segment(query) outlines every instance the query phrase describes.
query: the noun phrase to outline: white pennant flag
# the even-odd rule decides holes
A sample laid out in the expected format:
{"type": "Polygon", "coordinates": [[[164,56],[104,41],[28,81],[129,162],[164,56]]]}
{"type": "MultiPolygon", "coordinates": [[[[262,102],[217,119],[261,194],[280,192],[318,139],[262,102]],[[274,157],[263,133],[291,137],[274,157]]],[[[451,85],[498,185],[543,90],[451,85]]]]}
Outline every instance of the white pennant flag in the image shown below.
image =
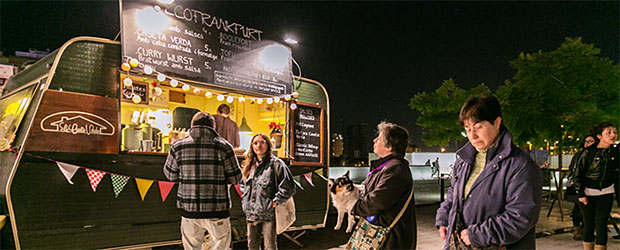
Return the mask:
{"type": "Polygon", "coordinates": [[[71,180],[79,168],[79,166],[74,165],[56,161],[57,165],[60,170],[70,184],[74,184],[71,180]]]}

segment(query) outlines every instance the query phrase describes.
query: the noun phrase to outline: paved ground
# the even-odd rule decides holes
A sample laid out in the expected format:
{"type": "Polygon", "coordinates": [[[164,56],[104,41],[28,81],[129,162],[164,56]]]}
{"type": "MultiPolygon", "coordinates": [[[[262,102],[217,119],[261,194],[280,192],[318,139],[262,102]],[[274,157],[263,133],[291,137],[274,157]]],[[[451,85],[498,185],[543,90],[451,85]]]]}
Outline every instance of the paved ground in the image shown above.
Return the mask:
{"type": "MultiPolygon", "coordinates": [[[[573,240],[571,231],[572,223],[570,214],[573,204],[568,202],[563,202],[564,221],[561,221],[560,212],[556,202],[548,218],[547,215],[550,205],[550,201],[545,198],[543,201],[543,205],[536,231],[538,236],[536,241],[538,249],[555,249],[560,250],[583,249],[581,241],[573,240]]],[[[415,181],[415,192],[418,233],[417,249],[442,249],[444,241],[439,238],[437,231],[434,226],[436,210],[439,204],[440,195],[439,182],[436,180],[415,181]]],[[[336,220],[335,209],[332,207],[328,216],[326,228],[315,230],[317,231],[307,231],[297,239],[304,245],[303,249],[338,249],[339,246],[346,243],[351,234],[344,233],[344,228],[338,231],[333,230],[336,220]]],[[[619,235],[610,225],[608,249],[620,249],[620,239],[612,239],[612,235],[619,235]]],[[[278,240],[280,249],[301,249],[284,237],[280,236],[278,240]]],[[[242,249],[246,248],[246,242],[235,244],[235,249],[242,249]]]]}
{"type": "MultiPolygon", "coordinates": [[[[573,240],[570,230],[572,225],[570,214],[573,204],[563,201],[564,221],[561,220],[559,209],[556,204],[548,218],[547,215],[550,204],[550,200],[544,199],[540,217],[537,227],[537,249],[555,249],[560,250],[583,249],[581,241],[573,240]]],[[[434,219],[440,196],[438,180],[415,181],[415,192],[418,234],[417,249],[441,249],[444,241],[439,238],[437,231],[434,226],[434,219]]],[[[345,224],[340,231],[333,230],[336,219],[335,209],[332,206],[327,220],[327,224],[325,228],[312,231],[306,231],[297,240],[304,245],[303,249],[338,249],[339,246],[346,243],[350,235],[344,232],[345,224]]],[[[619,234],[610,226],[608,249],[620,250],[620,240],[611,237],[619,234]]],[[[280,236],[278,238],[279,249],[299,249],[301,248],[284,237],[280,236]]],[[[234,245],[234,249],[247,249],[247,242],[239,242],[234,245]]],[[[301,232],[294,232],[293,235],[298,234],[301,232]]],[[[616,206],[615,211],[619,211],[616,206]]]]}
{"type": "MultiPolygon", "coordinates": [[[[559,210],[554,208],[550,217],[546,217],[548,206],[544,206],[541,212],[541,218],[537,226],[537,249],[555,249],[560,250],[579,249],[583,249],[581,241],[572,240],[572,234],[569,230],[571,226],[570,216],[566,215],[563,222],[560,221],[559,210]]],[[[304,249],[336,249],[347,241],[350,235],[345,233],[344,230],[334,231],[333,228],[336,218],[335,214],[329,214],[326,228],[314,231],[309,231],[297,239],[304,244],[304,249]]],[[[418,240],[417,249],[441,249],[444,241],[440,239],[434,225],[435,212],[438,204],[416,206],[418,229],[418,240]]],[[[608,249],[620,249],[620,240],[610,237],[619,234],[610,226],[608,249]]],[[[281,249],[298,249],[300,248],[283,237],[279,237],[279,245],[281,249]]],[[[571,204],[566,203],[565,211],[567,215],[571,204]]],[[[235,249],[245,248],[245,246],[241,244],[236,244],[235,249]]]]}

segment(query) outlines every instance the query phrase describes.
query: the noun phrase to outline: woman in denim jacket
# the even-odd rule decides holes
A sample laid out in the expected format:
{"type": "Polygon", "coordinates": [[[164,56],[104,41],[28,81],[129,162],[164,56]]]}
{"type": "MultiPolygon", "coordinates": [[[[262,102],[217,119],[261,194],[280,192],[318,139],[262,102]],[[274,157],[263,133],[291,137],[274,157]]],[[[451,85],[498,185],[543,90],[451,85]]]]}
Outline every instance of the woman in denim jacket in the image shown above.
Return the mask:
{"type": "Polygon", "coordinates": [[[242,170],[243,178],[241,183],[242,197],[242,209],[246,216],[248,237],[248,249],[259,249],[261,236],[262,235],[264,239],[264,249],[277,249],[277,239],[275,217],[275,206],[284,202],[293,196],[295,192],[295,186],[290,170],[283,161],[272,154],[272,146],[268,137],[264,133],[259,133],[254,136],[251,141],[250,149],[242,165],[242,170]]]}

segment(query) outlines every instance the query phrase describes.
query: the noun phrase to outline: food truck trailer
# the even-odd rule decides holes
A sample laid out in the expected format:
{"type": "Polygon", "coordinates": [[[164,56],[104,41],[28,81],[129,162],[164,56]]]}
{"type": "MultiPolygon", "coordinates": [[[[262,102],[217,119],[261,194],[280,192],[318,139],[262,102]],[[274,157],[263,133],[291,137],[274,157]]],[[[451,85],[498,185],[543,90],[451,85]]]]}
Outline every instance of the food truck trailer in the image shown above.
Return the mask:
{"type": "MultiPolygon", "coordinates": [[[[180,216],[176,206],[177,184],[168,182],[162,170],[170,144],[186,135],[192,115],[199,111],[214,113],[221,102],[231,106],[231,118],[242,127],[241,147],[235,150],[240,163],[254,133],[271,133],[270,125],[281,124],[282,134],[271,134],[273,143],[280,145],[275,154],[288,163],[298,186],[294,199],[296,206],[296,220],[288,234],[299,234],[304,230],[324,227],[329,206],[327,182],[329,163],[329,99],[325,88],[318,82],[300,77],[293,81],[292,95],[273,96],[191,80],[159,79],[157,74],[127,69],[125,63],[132,63],[122,57],[120,42],[92,37],[76,37],[29,68],[9,78],[0,101],[0,185],[1,213],[6,223],[1,230],[1,248],[21,248],[106,249],[141,248],[180,244],[180,216]]],[[[231,221],[234,241],[240,241],[246,238],[246,223],[236,188],[230,186],[230,197],[232,202],[231,221]]]]}

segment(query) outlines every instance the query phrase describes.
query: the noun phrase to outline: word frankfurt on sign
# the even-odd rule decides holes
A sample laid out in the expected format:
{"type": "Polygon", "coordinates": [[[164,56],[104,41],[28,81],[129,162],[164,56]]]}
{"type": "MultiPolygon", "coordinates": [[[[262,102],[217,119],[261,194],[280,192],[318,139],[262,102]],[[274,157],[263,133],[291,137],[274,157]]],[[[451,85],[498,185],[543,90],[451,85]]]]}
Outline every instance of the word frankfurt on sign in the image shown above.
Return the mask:
{"type": "Polygon", "coordinates": [[[42,130],[48,132],[53,132],[73,134],[98,135],[110,136],[115,134],[115,128],[110,122],[103,118],[94,114],[80,111],[62,111],[49,115],[42,120],[40,124],[42,130]]]}

